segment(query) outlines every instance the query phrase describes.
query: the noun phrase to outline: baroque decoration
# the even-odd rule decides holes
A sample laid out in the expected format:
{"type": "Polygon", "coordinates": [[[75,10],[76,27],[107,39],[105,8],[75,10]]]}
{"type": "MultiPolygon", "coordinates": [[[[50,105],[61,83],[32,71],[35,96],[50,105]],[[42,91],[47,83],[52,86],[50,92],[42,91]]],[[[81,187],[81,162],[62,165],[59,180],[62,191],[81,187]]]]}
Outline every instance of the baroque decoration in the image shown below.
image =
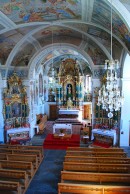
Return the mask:
{"type": "Polygon", "coordinates": [[[27,97],[26,87],[22,85],[22,81],[21,80],[17,75],[18,74],[14,73],[13,74],[7,81],[7,88],[4,89],[3,94],[4,105],[3,109],[3,113],[5,124],[5,130],[22,127],[30,127],[29,120],[28,115],[29,117],[29,109],[27,97]]]}
{"type": "Polygon", "coordinates": [[[77,106],[81,105],[81,104],[83,100],[83,76],[81,76],[81,73],[79,69],[79,65],[77,64],[76,60],[72,59],[73,58],[70,58],[62,60],[59,70],[58,79],[59,77],[59,82],[62,87],[57,89],[57,94],[56,98],[59,104],[59,106],[62,106],[70,108],[74,106],[76,107],[77,106]]]}

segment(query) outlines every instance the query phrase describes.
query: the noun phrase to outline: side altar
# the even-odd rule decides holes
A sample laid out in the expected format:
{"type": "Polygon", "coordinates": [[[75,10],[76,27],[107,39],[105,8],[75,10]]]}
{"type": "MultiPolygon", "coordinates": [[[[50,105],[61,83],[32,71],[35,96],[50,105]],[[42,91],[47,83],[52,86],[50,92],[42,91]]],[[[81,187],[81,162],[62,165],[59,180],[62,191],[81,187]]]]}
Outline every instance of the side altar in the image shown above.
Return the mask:
{"type": "Polygon", "coordinates": [[[117,143],[117,137],[116,130],[112,130],[111,128],[111,130],[97,129],[93,129],[92,132],[91,140],[92,140],[105,143],[105,142],[110,144],[111,146],[115,146],[117,143]]]}
{"type": "Polygon", "coordinates": [[[8,140],[15,139],[20,139],[17,137],[21,137],[23,140],[26,136],[26,139],[29,139],[29,130],[30,126],[29,119],[29,109],[27,97],[26,87],[22,85],[22,81],[21,78],[18,77],[16,73],[12,73],[14,74],[8,78],[7,83],[7,88],[4,89],[3,94],[3,108],[4,126],[4,142],[8,142],[8,140]]]}

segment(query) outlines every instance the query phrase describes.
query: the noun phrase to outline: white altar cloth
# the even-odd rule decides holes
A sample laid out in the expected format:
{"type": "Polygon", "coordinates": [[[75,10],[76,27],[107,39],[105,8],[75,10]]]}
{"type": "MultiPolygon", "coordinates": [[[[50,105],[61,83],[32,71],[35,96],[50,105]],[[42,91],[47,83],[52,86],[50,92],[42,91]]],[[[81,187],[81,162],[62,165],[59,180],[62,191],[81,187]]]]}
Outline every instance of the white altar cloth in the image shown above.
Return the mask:
{"type": "Polygon", "coordinates": [[[15,133],[24,132],[30,131],[30,128],[25,128],[22,127],[18,128],[14,128],[7,130],[7,134],[11,134],[15,133]]]}
{"type": "Polygon", "coordinates": [[[97,129],[93,129],[92,132],[91,140],[95,139],[94,138],[94,134],[99,134],[105,136],[107,136],[113,138],[113,145],[115,145],[117,143],[116,130],[109,130],[97,129]]]}
{"type": "Polygon", "coordinates": [[[72,124],[65,124],[59,123],[61,124],[54,124],[53,127],[53,134],[54,134],[56,129],[66,129],[71,131],[71,135],[72,133],[72,124]]]}
{"type": "Polygon", "coordinates": [[[77,109],[60,109],[59,112],[59,114],[75,114],[79,115],[79,110],[77,109]]]}

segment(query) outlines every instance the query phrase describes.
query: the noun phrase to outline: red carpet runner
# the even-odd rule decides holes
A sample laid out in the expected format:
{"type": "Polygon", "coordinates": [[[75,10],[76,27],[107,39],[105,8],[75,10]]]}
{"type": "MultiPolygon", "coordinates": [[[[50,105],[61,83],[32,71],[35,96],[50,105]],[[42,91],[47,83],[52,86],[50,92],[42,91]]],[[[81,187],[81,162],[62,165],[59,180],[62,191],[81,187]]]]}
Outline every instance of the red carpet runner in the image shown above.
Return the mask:
{"type": "Polygon", "coordinates": [[[44,149],[67,149],[67,147],[71,147],[80,146],[80,135],[75,134],[71,134],[73,135],[69,138],[61,139],[63,138],[54,138],[53,134],[48,134],[43,144],[44,149]]]}

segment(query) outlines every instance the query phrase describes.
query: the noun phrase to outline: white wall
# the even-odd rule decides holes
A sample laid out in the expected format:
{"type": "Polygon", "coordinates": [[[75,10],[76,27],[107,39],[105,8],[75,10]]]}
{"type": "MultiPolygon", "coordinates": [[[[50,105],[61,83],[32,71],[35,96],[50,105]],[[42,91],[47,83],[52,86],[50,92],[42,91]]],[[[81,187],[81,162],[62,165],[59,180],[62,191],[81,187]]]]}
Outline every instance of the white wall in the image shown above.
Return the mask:
{"type": "Polygon", "coordinates": [[[130,115],[130,56],[128,55],[127,54],[126,59],[124,65],[123,73],[122,86],[122,92],[124,95],[124,103],[122,107],[121,114],[120,132],[120,146],[129,146],[129,129],[130,125],[129,127],[130,115]]]}

